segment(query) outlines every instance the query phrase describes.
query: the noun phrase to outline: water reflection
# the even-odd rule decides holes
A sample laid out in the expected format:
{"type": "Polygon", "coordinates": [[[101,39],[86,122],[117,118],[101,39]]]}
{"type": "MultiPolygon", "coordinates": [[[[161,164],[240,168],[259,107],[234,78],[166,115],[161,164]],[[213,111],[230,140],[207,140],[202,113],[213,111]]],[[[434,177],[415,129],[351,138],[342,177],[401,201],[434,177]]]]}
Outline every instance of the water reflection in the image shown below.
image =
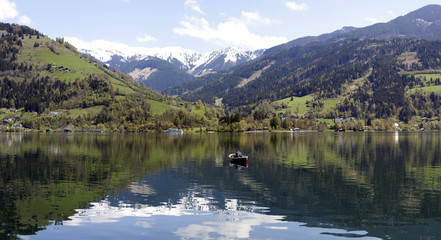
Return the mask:
{"type": "MultiPolygon", "coordinates": [[[[167,229],[180,239],[247,239],[251,238],[262,239],[278,236],[285,239],[291,234],[302,239],[311,238],[330,239],[334,237],[361,238],[368,234],[364,231],[347,231],[330,228],[305,228],[304,223],[290,222],[285,221],[285,216],[264,214],[270,210],[266,207],[259,207],[253,202],[247,202],[237,199],[226,199],[221,203],[217,202],[212,196],[204,197],[197,197],[201,193],[196,188],[185,193],[181,193],[182,197],[175,203],[165,202],[158,206],[152,206],[144,204],[128,204],[120,201],[116,205],[108,199],[93,203],[90,209],[77,209],[78,213],[73,216],[70,221],[66,221],[64,225],[68,227],[82,227],[99,224],[120,223],[125,221],[126,231],[139,232],[139,229],[148,229],[150,238],[160,238],[162,229],[156,220],[160,216],[179,218],[180,225],[174,228],[174,224],[169,224],[167,229]]],[[[74,238],[80,238],[89,236],[86,232],[75,234],[74,238]]],[[[44,233],[37,237],[52,238],[44,233]]],[[[113,232],[110,227],[106,227],[109,231],[113,232]]]]}
{"type": "Polygon", "coordinates": [[[137,220],[132,227],[153,228],[157,227],[155,221],[148,219],[158,216],[169,216],[178,217],[187,216],[182,224],[184,226],[169,230],[174,232],[178,237],[187,238],[207,238],[214,235],[225,237],[229,239],[234,238],[249,238],[252,231],[256,226],[266,226],[271,227],[272,224],[283,224],[282,220],[283,216],[274,216],[256,213],[262,210],[252,206],[238,204],[238,199],[228,199],[226,200],[224,209],[210,209],[209,203],[210,199],[188,197],[184,197],[176,204],[165,203],[164,205],[154,206],[139,204],[134,205],[121,203],[114,207],[109,201],[105,200],[98,203],[93,203],[93,207],[85,210],[81,210],[69,221],[64,224],[67,226],[85,226],[91,224],[115,222],[128,217],[136,217],[137,220]],[[200,217],[204,216],[206,221],[202,222],[192,218],[200,217]],[[188,222],[196,222],[200,224],[188,224],[188,222]],[[200,210],[205,208],[207,210],[200,210]]]}
{"type": "Polygon", "coordinates": [[[249,134],[185,134],[176,138],[165,135],[80,134],[0,134],[0,238],[22,237],[35,239],[84,238],[135,239],[147,236],[167,239],[184,238],[272,238],[285,239],[294,236],[304,239],[372,238],[393,239],[434,239],[441,234],[441,133],[253,133],[249,134]],[[239,149],[250,157],[248,169],[229,165],[228,154],[239,149]]]}

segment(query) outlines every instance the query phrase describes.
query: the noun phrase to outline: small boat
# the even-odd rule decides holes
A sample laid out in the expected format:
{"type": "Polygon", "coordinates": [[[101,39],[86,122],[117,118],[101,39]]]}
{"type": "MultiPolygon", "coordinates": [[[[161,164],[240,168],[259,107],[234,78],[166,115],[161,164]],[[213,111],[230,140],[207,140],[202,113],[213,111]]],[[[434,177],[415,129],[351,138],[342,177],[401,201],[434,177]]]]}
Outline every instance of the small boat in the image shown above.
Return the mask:
{"type": "Polygon", "coordinates": [[[181,130],[175,129],[177,128],[170,128],[164,132],[167,134],[183,134],[183,131],[181,130]]]}
{"type": "Polygon", "coordinates": [[[246,166],[247,168],[248,164],[247,162],[248,160],[248,156],[243,155],[241,152],[235,152],[237,153],[233,153],[229,154],[230,163],[233,164],[244,166],[246,166]]]}

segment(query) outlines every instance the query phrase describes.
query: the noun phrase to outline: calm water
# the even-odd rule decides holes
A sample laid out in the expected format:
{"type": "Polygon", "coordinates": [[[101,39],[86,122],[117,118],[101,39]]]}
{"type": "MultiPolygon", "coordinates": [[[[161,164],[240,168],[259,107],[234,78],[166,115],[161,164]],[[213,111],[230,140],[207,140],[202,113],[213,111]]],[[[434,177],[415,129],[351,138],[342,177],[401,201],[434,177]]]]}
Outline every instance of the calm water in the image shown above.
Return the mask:
{"type": "Polygon", "coordinates": [[[246,133],[242,134],[186,134],[179,136],[144,134],[0,134],[0,239],[9,239],[249,239],[441,239],[441,133],[246,133]],[[227,154],[239,150],[249,156],[248,167],[229,165],[227,154]]]}

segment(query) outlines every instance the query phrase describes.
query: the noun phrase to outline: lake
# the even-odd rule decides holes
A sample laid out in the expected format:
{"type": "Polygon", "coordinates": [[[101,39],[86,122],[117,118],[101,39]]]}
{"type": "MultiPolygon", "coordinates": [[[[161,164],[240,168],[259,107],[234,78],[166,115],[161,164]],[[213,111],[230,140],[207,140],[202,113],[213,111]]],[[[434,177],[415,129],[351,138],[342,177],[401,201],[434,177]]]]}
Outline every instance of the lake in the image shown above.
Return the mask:
{"type": "Polygon", "coordinates": [[[441,132],[400,133],[325,133],[218,133],[173,135],[157,134],[118,134],[42,133],[38,134],[0,133],[0,239],[245,239],[441,239],[441,132]],[[249,157],[248,166],[229,164],[228,154],[239,150],[249,157]]]}

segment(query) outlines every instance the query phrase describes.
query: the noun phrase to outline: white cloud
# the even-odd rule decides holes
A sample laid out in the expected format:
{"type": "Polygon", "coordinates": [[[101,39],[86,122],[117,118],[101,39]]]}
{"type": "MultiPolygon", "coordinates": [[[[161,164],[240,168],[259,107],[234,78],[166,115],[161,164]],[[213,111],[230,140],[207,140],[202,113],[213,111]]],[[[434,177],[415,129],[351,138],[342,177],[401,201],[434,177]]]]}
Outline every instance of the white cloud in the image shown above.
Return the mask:
{"type": "Polygon", "coordinates": [[[364,19],[370,22],[370,23],[375,24],[381,22],[381,21],[374,18],[368,17],[367,17],[364,19]]]}
{"type": "Polygon", "coordinates": [[[26,25],[30,25],[32,21],[29,17],[25,15],[19,16],[19,12],[16,7],[16,4],[13,2],[8,1],[10,0],[0,0],[0,21],[2,21],[6,19],[11,19],[15,18],[19,24],[26,25]]]}
{"type": "Polygon", "coordinates": [[[243,18],[244,18],[247,23],[252,22],[256,22],[262,24],[269,25],[274,22],[274,21],[268,18],[264,17],[261,16],[259,12],[248,12],[242,11],[241,13],[243,18]]]}
{"type": "MultiPolygon", "coordinates": [[[[237,19],[231,19],[225,22],[220,23],[215,26],[211,26],[205,18],[195,17],[186,17],[186,19],[180,22],[180,27],[176,27],[173,31],[179,35],[185,35],[209,41],[215,41],[218,45],[235,46],[250,49],[261,49],[271,47],[288,41],[285,37],[263,36],[250,32],[246,23],[237,19]]],[[[246,16],[251,17],[256,16],[255,14],[245,14],[246,16]]]]}
{"type": "Polygon", "coordinates": [[[198,0],[186,0],[185,4],[184,4],[186,8],[190,8],[191,10],[200,14],[206,15],[205,14],[201,9],[198,2],[196,1],[198,0]]]}
{"type": "Polygon", "coordinates": [[[151,224],[146,222],[136,222],[135,225],[136,226],[138,227],[147,229],[152,228],[151,224]]]}
{"type": "Polygon", "coordinates": [[[285,5],[292,10],[297,11],[303,11],[308,9],[307,4],[305,3],[299,4],[295,2],[285,2],[285,5]]]}
{"type": "Polygon", "coordinates": [[[388,10],[387,12],[389,15],[393,17],[397,15],[391,10],[388,10]]]}
{"type": "Polygon", "coordinates": [[[18,16],[19,14],[19,12],[17,11],[15,3],[11,2],[8,1],[10,0],[0,0],[0,20],[4,20],[10,18],[14,18],[18,16]]]}
{"type": "Polygon", "coordinates": [[[398,16],[396,13],[390,10],[388,10],[387,13],[392,19],[399,17],[398,16]]]}
{"type": "MultiPolygon", "coordinates": [[[[94,224],[116,223],[127,220],[125,223],[142,229],[133,229],[136,231],[140,231],[154,227],[149,223],[156,218],[166,216],[170,217],[175,216],[185,216],[192,221],[188,224],[181,224],[173,233],[181,239],[208,239],[213,235],[217,235],[219,239],[245,239],[250,238],[256,228],[269,226],[275,231],[285,230],[287,223],[282,215],[268,215],[251,211],[254,207],[245,205],[237,205],[230,209],[218,208],[214,206],[210,206],[211,200],[204,197],[189,197],[180,198],[177,204],[167,205],[153,206],[141,204],[136,204],[136,207],[129,204],[121,203],[117,206],[113,206],[108,200],[103,200],[99,202],[91,203],[92,207],[87,209],[77,209],[75,215],[70,217],[70,221],[66,221],[63,225],[70,226],[84,226],[94,224]],[[204,215],[205,221],[197,221],[191,224],[195,217],[195,213],[204,215]],[[237,214],[231,222],[231,213],[237,214]],[[136,219],[134,222],[130,221],[136,219]]],[[[297,230],[300,227],[298,223],[297,230]]]]}
{"type": "Polygon", "coordinates": [[[139,37],[138,36],[137,41],[142,43],[146,42],[150,42],[158,40],[157,39],[149,35],[145,35],[141,37],[139,37]]]}
{"type": "MultiPolygon", "coordinates": [[[[198,0],[186,0],[184,4],[186,8],[191,8],[194,12],[202,14],[204,16],[186,15],[184,19],[180,21],[179,25],[173,29],[173,32],[181,36],[188,36],[204,40],[213,42],[221,47],[239,47],[249,49],[261,49],[271,47],[288,41],[285,37],[269,36],[256,34],[249,30],[249,26],[269,25],[278,21],[263,16],[258,12],[252,12],[242,11],[240,17],[231,17],[226,20],[214,24],[209,22],[206,17],[206,14],[200,9],[198,0]]],[[[220,12],[219,16],[225,16],[225,12],[220,12]]]]}
{"type": "Polygon", "coordinates": [[[32,21],[31,20],[28,16],[24,15],[22,17],[21,15],[18,19],[18,22],[23,25],[31,25],[32,21]]]}
{"type": "Polygon", "coordinates": [[[191,17],[187,17],[186,20],[180,21],[181,27],[174,28],[173,31],[174,32],[180,35],[188,35],[194,37],[200,38],[204,40],[210,40],[216,37],[216,31],[210,27],[210,25],[206,19],[205,18],[191,17]]]}

